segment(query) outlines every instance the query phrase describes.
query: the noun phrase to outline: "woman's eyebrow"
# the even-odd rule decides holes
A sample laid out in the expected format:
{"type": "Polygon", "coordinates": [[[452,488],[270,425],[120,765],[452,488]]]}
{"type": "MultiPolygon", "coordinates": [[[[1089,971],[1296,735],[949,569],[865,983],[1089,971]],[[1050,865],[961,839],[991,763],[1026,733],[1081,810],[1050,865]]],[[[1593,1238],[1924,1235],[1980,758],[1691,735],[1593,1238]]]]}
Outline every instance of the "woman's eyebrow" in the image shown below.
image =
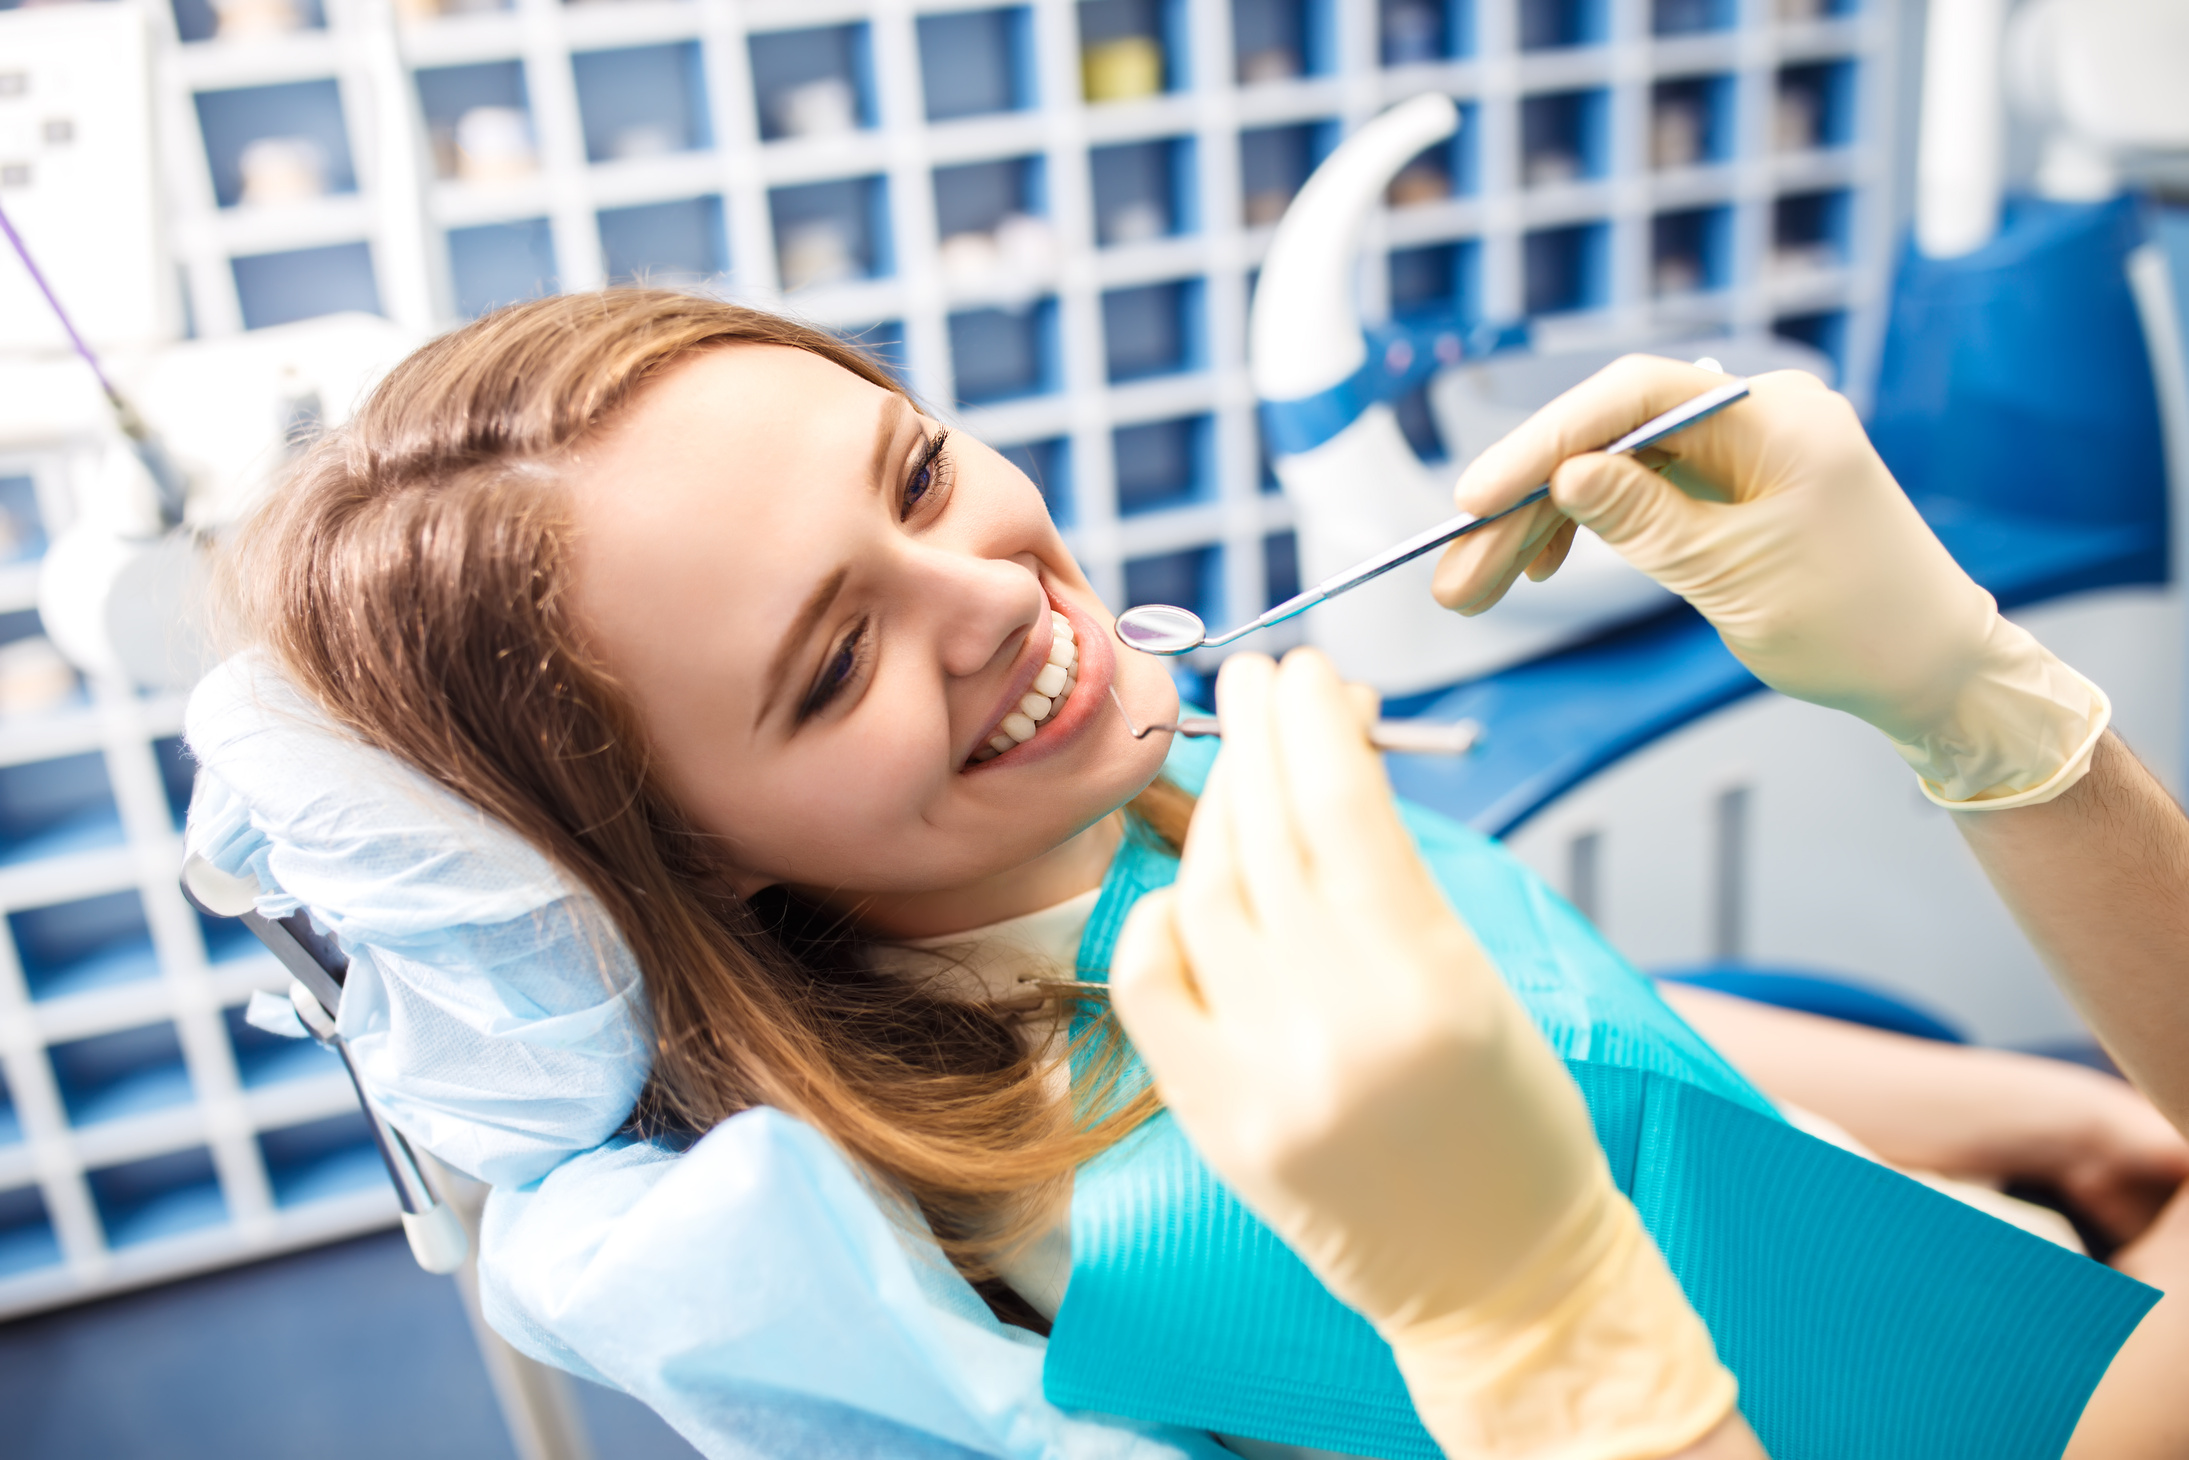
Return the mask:
{"type": "Polygon", "coordinates": [[[756,727],[765,722],[781,692],[792,663],[801,648],[810,637],[842,589],[848,577],[848,568],[840,567],[818,585],[801,608],[770,662],[765,683],[765,692],[755,722],[756,727]]]}
{"type": "Polygon", "coordinates": [[[870,468],[870,482],[877,492],[882,491],[887,479],[895,443],[901,428],[900,424],[908,404],[904,396],[892,393],[880,412],[870,468]]]}

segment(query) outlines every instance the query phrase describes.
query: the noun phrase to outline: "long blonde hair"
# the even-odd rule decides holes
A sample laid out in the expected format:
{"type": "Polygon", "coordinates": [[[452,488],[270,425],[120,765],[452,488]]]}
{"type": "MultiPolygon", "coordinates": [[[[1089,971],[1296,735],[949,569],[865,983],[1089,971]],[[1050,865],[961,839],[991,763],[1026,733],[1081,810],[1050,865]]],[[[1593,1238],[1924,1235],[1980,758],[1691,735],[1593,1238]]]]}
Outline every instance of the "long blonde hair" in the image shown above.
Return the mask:
{"type": "MultiPolygon", "coordinates": [[[[625,289],[544,299],[495,312],[424,347],[390,373],[351,422],[315,443],[277,496],[240,531],[227,557],[237,623],[333,718],[516,830],[592,893],[631,949],[644,978],[656,1033],[651,1077],[635,1117],[646,1126],[700,1132],[752,1105],[776,1106],[814,1125],[880,1180],[913,1199],[946,1252],[1007,1318],[1027,1317],[993,1279],[995,1261],[1033,1233],[1052,1194],[1075,1166],[1120,1139],[1155,1109],[1152,1093],[1116,1089],[1121,1045],[1104,1007],[1093,1024],[1109,1087],[1060,1109],[1008,1015],[872,971],[843,922],[779,894],[743,900],[726,890],[706,837],[661,788],[629,696],[581,646],[564,594],[571,528],[555,466],[667,368],[694,352],[741,341],[806,349],[885,389],[900,389],[882,365],[828,333],[735,304],[663,290],[625,289]]],[[[1159,836],[1181,842],[1192,799],[1161,781],[1133,805],[1159,836]]]]}

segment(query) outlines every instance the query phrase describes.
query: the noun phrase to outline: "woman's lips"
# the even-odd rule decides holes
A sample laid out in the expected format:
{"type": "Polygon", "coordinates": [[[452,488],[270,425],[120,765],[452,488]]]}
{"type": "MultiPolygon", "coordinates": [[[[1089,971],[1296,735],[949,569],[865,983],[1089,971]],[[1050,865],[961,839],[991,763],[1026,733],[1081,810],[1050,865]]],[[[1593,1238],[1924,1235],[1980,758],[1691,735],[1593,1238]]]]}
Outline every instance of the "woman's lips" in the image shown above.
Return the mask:
{"type": "Polygon", "coordinates": [[[1018,661],[1002,695],[988,718],[977,742],[964,752],[967,759],[998,732],[999,727],[1029,690],[1047,662],[1056,631],[1051,616],[1045,614],[1030,628],[1018,661]]]}
{"type": "MultiPolygon", "coordinates": [[[[1071,624],[1077,648],[1076,685],[1050,717],[1040,723],[1036,735],[988,761],[965,764],[965,773],[1030,763],[1061,751],[1093,718],[1100,701],[1106,697],[1115,674],[1115,656],[1106,630],[1089,612],[1051,592],[1049,606],[1071,624]]],[[[1014,694],[1004,707],[1013,706],[1048,661],[1053,627],[1045,618],[1038,631],[1043,636],[1038,657],[1030,652],[1013,678],[1014,694]]],[[[995,723],[1000,724],[1005,712],[997,713],[995,723]]],[[[986,734],[996,734],[993,723],[986,734]]]]}
{"type": "Polygon", "coordinates": [[[975,763],[983,763],[1034,739],[1042,725],[1050,721],[1070,699],[1076,685],[1078,655],[1075,632],[1063,615],[1052,609],[1047,616],[1053,631],[1046,660],[1034,673],[1028,690],[1012,708],[1002,715],[988,740],[972,752],[970,759],[975,763]]]}

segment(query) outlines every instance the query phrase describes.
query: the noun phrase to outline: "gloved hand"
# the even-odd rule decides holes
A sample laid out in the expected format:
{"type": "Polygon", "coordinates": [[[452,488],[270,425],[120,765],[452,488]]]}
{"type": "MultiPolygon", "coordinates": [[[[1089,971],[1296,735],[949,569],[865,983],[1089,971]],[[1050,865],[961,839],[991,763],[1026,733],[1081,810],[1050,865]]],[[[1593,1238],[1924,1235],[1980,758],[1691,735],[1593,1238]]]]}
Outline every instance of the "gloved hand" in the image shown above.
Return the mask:
{"type": "Polygon", "coordinates": [[[1878,458],[1848,402],[1802,371],[1774,372],[1751,380],[1751,397],[1663,442],[1651,457],[1660,470],[1592,450],[1664,410],[1724,382],[1723,375],[1666,359],[1633,355],[1567,392],[1473,462],[1454,489],[1462,508],[1488,513],[1549,479],[1551,499],[1456,543],[1438,565],[1434,591],[1441,604],[1471,615],[1494,605],[1524,569],[1537,581],[1557,571],[1576,523],[1590,527],[1631,563],[1695,605],[1746,667],[1782,694],[1853,713],[1884,732],[1919,775],[1925,795],[1953,809],[2003,809],[2052,799],[2081,778],[2111,715],[2107,696],[1998,614],[1994,600],[1951,559],[1878,458]]]}
{"type": "Polygon", "coordinates": [[[1234,655],[1218,681],[1225,750],[1200,801],[1176,886],[1143,899],[1125,927],[1111,973],[1114,1004],[1170,1109],[1208,1162],[1340,1298],[1369,1318],[1393,1347],[1425,1425],[1451,1456],[1629,1460],[1677,1454],[1726,1420],[1736,1393],[1706,1331],[1610,1175],[1577,1088],[1437,886],[1400,821],[1381,764],[1327,659],[1302,649],[1278,667],[1259,655],[1234,655]]]}

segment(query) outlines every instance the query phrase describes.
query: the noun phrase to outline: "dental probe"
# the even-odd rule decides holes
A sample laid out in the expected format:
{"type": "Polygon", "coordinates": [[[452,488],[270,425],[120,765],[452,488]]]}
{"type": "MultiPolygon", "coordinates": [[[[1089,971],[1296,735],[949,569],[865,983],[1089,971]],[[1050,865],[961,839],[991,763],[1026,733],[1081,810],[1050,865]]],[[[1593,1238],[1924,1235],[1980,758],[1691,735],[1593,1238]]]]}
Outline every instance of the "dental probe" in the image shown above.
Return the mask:
{"type": "MultiPolygon", "coordinates": [[[[1286,620],[1458,538],[1548,497],[1549,487],[1544,484],[1504,509],[1482,517],[1466,512],[1433,526],[1277,605],[1243,626],[1210,638],[1202,620],[1188,609],[1155,603],[1129,609],[1116,620],[1115,634],[1127,646],[1153,655],[1176,656],[1204,647],[1219,647],[1286,620]]],[[[1602,449],[1607,454],[1631,453],[1645,448],[1718,412],[1749,394],[1746,380],[1735,380],[1704,393],[1656,417],[1602,449]]]]}
{"type": "MultiPolygon", "coordinates": [[[[1457,756],[1468,753],[1478,745],[1484,733],[1480,724],[1472,719],[1450,722],[1379,719],[1369,730],[1370,744],[1379,750],[1396,753],[1457,756]]],[[[1161,731],[1188,737],[1213,737],[1221,735],[1219,720],[1213,716],[1184,716],[1172,722],[1135,727],[1113,685],[1109,693],[1133,739],[1139,740],[1161,731]]]]}

